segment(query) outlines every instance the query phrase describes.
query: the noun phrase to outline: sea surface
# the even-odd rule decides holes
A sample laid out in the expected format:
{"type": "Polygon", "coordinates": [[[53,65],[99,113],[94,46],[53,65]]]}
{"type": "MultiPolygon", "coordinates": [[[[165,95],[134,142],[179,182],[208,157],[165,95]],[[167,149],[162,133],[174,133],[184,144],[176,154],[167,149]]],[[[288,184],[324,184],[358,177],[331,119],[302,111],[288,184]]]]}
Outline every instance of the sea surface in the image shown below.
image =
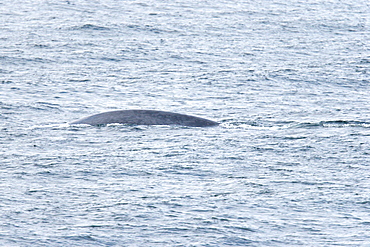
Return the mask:
{"type": "Polygon", "coordinates": [[[370,4],[368,0],[257,0],[251,1],[121,0],[5,0],[0,3],[0,246],[301,246],[370,246],[370,4]],[[173,126],[142,126],[112,125],[96,127],[68,123],[92,114],[119,109],[145,109],[162,110],[198,116],[220,122],[220,126],[205,128],[173,126]]]}

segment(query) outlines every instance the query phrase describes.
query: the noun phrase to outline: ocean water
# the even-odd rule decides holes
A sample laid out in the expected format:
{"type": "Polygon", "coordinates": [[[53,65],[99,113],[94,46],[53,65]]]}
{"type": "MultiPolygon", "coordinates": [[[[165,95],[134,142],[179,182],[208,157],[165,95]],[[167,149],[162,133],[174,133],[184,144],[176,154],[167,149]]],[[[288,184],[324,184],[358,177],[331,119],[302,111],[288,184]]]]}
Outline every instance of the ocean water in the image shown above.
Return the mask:
{"type": "Polygon", "coordinates": [[[179,1],[43,0],[29,1],[0,1],[0,172],[0,246],[370,246],[370,21],[370,3],[364,0],[298,1],[289,0],[225,1],[179,1]],[[118,109],[156,109],[199,116],[221,122],[220,127],[198,128],[172,126],[136,126],[112,125],[97,127],[68,125],[73,121],[91,114],[118,109]]]}

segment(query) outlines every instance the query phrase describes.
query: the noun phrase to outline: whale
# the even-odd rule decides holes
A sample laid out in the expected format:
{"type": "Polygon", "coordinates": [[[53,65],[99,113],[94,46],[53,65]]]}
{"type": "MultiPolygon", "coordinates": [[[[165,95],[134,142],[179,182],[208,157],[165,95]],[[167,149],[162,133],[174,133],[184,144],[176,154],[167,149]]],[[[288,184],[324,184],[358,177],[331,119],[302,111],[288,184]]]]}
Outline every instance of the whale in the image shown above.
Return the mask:
{"type": "Polygon", "coordinates": [[[150,110],[119,110],[113,111],[105,112],[89,116],[70,123],[73,125],[78,124],[85,124],[95,126],[111,124],[118,123],[116,124],[137,125],[175,125],[191,127],[207,127],[216,126],[220,124],[214,121],[199,117],[176,113],[164,111],[150,110]]]}

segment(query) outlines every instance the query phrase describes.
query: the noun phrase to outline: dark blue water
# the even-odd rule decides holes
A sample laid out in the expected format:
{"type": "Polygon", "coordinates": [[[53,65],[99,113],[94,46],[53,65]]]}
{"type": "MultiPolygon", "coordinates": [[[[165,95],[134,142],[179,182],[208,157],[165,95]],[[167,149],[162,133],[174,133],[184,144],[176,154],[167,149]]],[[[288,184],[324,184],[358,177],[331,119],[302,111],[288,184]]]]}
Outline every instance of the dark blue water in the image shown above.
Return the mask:
{"type": "Polygon", "coordinates": [[[0,3],[0,143],[1,147],[0,246],[370,246],[370,50],[369,3],[365,1],[184,1],[117,1],[51,0],[47,1],[6,1],[0,3]],[[169,126],[131,126],[117,125],[97,127],[72,126],[68,123],[91,114],[118,109],[155,109],[199,116],[221,122],[220,127],[196,128],[169,126]]]}

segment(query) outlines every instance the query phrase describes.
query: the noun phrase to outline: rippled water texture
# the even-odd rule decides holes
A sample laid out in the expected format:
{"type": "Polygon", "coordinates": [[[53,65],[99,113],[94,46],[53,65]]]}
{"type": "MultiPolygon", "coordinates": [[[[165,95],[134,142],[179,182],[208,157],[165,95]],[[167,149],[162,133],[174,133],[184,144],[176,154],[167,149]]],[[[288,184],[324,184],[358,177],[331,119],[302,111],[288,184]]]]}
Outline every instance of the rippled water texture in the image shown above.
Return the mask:
{"type": "Polygon", "coordinates": [[[369,76],[370,58],[369,1],[267,1],[141,1],[77,0],[51,1],[4,1],[0,3],[0,151],[1,155],[0,200],[0,246],[370,246],[370,145],[369,76]],[[206,128],[171,126],[142,126],[112,125],[96,127],[68,125],[73,121],[92,114],[121,109],[149,109],[175,112],[197,116],[220,122],[221,126],[206,128]]]}

